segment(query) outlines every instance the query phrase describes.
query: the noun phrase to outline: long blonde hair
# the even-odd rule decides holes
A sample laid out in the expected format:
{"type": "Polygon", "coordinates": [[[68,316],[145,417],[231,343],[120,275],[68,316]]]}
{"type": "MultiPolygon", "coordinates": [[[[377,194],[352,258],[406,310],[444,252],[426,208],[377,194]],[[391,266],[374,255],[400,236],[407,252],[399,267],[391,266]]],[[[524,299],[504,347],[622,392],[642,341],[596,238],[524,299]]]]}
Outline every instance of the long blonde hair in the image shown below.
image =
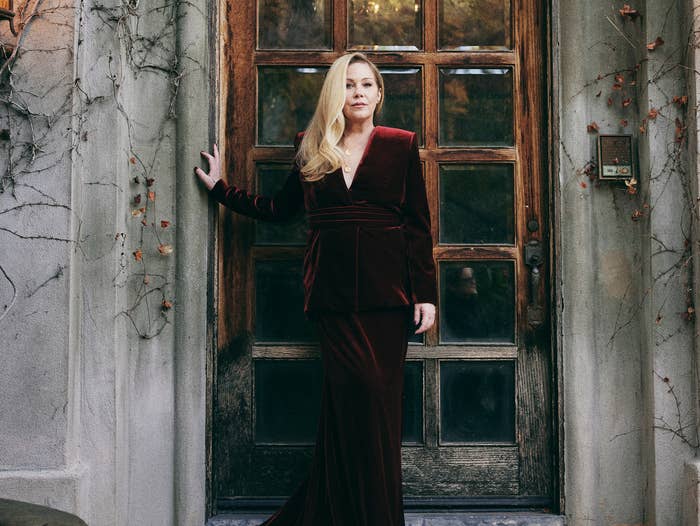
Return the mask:
{"type": "Polygon", "coordinates": [[[301,173],[305,180],[309,182],[318,181],[324,178],[327,173],[331,173],[341,167],[342,159],[338,144],[343,135],[345,128],[345,118],[343,112],[345,97],[347,74],[347,68],[352,63],[361,61],[366,63],[373,72],[378,87],[382,95],[375,108],[374,116],[381,110],[385,98],[383,79],[377,67],[362,52],[353,52],[344,55],[335,60],[331,66],[325,78],[314,113],[305,132],[296,155],[296,159],[301,169],[301,173]]]}

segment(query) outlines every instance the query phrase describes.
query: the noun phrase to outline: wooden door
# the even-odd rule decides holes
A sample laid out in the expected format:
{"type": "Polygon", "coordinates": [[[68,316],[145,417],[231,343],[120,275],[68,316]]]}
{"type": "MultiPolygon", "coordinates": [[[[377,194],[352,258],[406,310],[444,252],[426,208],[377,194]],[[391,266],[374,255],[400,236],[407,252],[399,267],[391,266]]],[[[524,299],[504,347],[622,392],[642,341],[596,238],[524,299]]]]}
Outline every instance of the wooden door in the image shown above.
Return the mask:
{"type": "MultiPolygon", "coordinates": [[[[346,50],[363,50],[379,67],[385,79],[385,108],[375,123],[417,131],[431,210],[440,295],[436,325],[426,334],[411,338],[405,377],[403,442],[404,492],[408,506],[509,506],[516,505],[549,506],[553,501],[552,389],[548,312],[547,225],[544,188],[545,110],[543,83],[543,5],[537,0],[372,0],[238,0],[228,4],[225,43],[225,157],[229,180],[249,191],[270,195],[279,187],[290,169],[294,134],[308,125],[327,67],[346,50]]],[[[320,400],[321,368],[314,330],[303,317],[301,268],[307,224],[304,216],[289,225],[263,224],[222,210],[219,237],[219,324],[213,410],[213,491],[219,508],[280,504],[307,472],[313,447],[320,400]]]]}

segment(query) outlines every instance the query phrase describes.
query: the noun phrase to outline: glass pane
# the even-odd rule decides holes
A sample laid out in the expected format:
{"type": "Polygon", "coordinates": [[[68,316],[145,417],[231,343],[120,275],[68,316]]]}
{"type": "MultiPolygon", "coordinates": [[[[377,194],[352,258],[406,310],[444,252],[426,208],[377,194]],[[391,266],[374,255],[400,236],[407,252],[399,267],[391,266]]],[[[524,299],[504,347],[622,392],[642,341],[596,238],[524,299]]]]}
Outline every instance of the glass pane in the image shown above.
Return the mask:
{"type": "Polygon", "coordinates": [[[406,361],[404,369],[403,417],[402,439],[403,443],[419,444],[423,442],[423,365],[422,361],[406,361]]]}
{"type": "Polygon", "coordinates": [[[330,0],[260,0],[258,4],[258,49],[328,49],[332,48],[331,35],[331,13],[330,0]]]}
{"type": "Polygon", "coordinates": [[[349,47],[356,49],[387,50],[415,50],[422,49],[421,28],[421,0],[348,0],[348,31],[349,47]]]}
{"type": "MultiPolygon", "coordinates": [[[[301,214],[298,219],[291,222],[280,223],[260,221],[255,221],[255,240],[257,245],[304,245],[306,241],[306,232],[308,228],[308,222],[306,214],[301,214]]],[[[261,163],[256,166],[257,172],[257,193],[271,197],[281,188],[289,175],[292,165],[277,163],[261,163]]]]}
{"type": "Polygon", "coordinates": [[[440,197],[440,243],[465,244],[514,244],[514,197],[513,164],[484,164],[476,165],[454,164],[440,164],[439,169],[440,197]]]}
{"type": "Polygon", "coordinates": [[[512,261],[460,261],[456,262],[440,262],[440,343],[515,343],[515,308],[514,265],[512,261]]]}
{"type": "Polygon", "coordinates": [[[258,70],[258,145],[270,145],[293,146],[293,142],[297,132],[306,129],[307,125],[313,114],[323,81],[328,68],[321,67],[260,66],[258,70]]]}
{"type": "Polygon", "coordinates": [[[515,369],[513,361],[491,361],[487,362],[465,361],[440,361],[440,429],[441,443],[452,442],[502,442],[513,443],[515,439],[515,369]]]}
{"type": "Polygon", "coordinates": [[[512,48],[511,33],[511,4],[509,0],[441,0],[438,7],[439,11],[439,47],[443,50],[500,50],[512,48]]]}
{"type": "Polygon", "coordinates": [[[319,418],[322,382],[323,377],[321,360],[256,360],[254,364],[255,390],[254,396],[255,404],[255,442],[314,443],[319,418]]]}
{"type": "Polygon", "coordinates": [[[255,269],[255,341],[260,342],[296,342],[300,343],[314,341],[318,341],[313,324],[305,319],[303,307],[302,260],[287,260],[257,261],[255,269]]]}
{"type": "Polygon", "coordinates": [[[422,87],[421,68],[379,68],[384,80],[386,94],[385,102],[380,113],[377,117],[375,124],[379,124],[413,131],[417,132],[419,144],[423,144],[422,135],[422,87]]]}
{"type": "Polygon", "coordinates": [[[508,68],[489,69],[475,68],[439,68],[439,114],[440,120],[439,141],[441,146],[513,146],[513,103],[512,70],[508,68]]]}

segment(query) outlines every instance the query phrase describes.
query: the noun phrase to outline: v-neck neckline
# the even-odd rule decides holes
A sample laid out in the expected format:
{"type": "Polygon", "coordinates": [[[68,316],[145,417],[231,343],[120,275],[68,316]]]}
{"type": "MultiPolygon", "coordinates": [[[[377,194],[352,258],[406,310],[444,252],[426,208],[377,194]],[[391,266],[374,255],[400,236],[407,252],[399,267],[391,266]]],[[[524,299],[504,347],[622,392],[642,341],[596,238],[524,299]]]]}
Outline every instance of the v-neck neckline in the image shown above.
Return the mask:
{"type": "Polygon", "coordinates": [[[370,134],[359,162],[356,168],[349,186],[345,183],[345,175],[342,169],[342,167],[340,168],[341,182],[346,189],[348,193],[352,190],[358,175],[368,153],[374,137],[380,125],[375,125],[370,134]]]}

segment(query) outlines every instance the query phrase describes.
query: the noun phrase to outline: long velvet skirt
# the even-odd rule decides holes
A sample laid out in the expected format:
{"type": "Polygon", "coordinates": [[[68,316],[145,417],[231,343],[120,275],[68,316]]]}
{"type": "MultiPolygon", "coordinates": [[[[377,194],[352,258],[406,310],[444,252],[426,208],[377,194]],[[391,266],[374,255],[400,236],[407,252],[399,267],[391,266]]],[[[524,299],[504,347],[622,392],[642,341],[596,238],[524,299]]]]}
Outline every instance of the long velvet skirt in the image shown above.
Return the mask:
{"type": "Polygon", "coordinates": [[[412,309],[400,307],[380,310],[344,313],[319,313],[315,320],[319,335],[324,374],[320,417],[313,458],[308,474],[284,505],[260,526],[404,526],[401,478],[401,444],[403,375],[409,330],[413,328],[412,309]]]}

